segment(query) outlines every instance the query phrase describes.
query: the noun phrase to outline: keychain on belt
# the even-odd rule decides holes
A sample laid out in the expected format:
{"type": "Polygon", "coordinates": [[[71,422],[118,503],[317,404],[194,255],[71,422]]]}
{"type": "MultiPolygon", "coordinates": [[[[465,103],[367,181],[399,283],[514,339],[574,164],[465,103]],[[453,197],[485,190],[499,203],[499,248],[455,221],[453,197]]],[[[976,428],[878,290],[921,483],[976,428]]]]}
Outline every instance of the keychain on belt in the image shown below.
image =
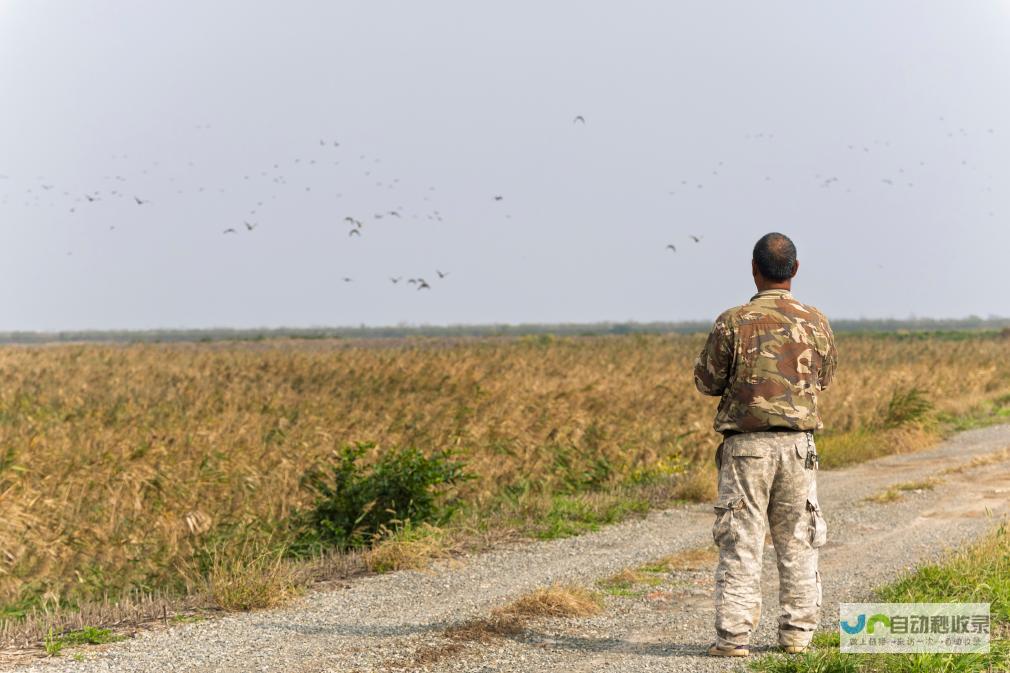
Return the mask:
{"type": "Polygon", "coordinates": [[[807,449],[805,461],[805,469],[809,469],[814,470],[818,469],[819,460],[812,438],[812,434],[808,432],[807,435],[807,449]]]}

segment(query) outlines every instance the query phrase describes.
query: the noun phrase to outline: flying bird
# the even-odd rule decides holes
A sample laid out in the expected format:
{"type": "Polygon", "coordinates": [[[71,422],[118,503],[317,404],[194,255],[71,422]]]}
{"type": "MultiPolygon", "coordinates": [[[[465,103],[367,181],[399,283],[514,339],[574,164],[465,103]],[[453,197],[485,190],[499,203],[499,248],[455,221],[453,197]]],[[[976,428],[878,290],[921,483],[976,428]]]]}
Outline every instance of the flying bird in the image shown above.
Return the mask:
{"type": "Polygon", "coordinates": [[[349,277],[343,277],[342,281],[343,280],[346,284],[347,283],[353,282],[353,279],[349,277]]]}
{"type": "Polygon", "coordinates": [[[254,230],[258,225],[259,224],[252,224],[247,221],[244,221],[244,224],[247,230],[250,231],[254,230]]]}
{"type": "Polygon", "coordinates": [[[573,120],[573,124],[577,123],[581,123],[585,126],[585,118],[581,115],[577,115],[573,120]]]}
{"type": "Polygon", "coordinates": [[[422,278],[423,279],[418,279],[419,281],[417,290],[421,290],[426,289],[430,289],[430,285],[422,278]]]}
{"type": "Polygon", "coordinates": [[[348,236],[352,236],[356,235],[360,237],[361,233],[360,229],[355,228],[350,230],[349,229],[348,236]]]}
{"type": "Polygon", "coordinates": [[[234,228],[230,228],[230,227],[225,229],[222,233],[225,234],[237,234],[237,230],[234,228]]]}
{"type": "Polygon", "coordinates": [[[689,235],[690,238],[696,243],[700,243],[703,237],[696,236],[694,235],[689,235]]]}
{"type": "Polygon", "coordinates": [[[440,272],[442,271],[436,269],[437,276],[441,279],[446,277],[450,274],[447,272],[440,272]]]}
{"type": "Polygon", "coordinates": [[[666,248],[671,250],[674,252],[678,251],[677,250],[674,244],[668,244],[666,247],[666,248]]]}
{"type": "Polygon", "coordinates": [[[136,196],[134,196],[134,200],[136,201],[137,205],[143,205],[149,202],[147,200],[143,200],[136,196]]]}
{"type": "Polygon", "coordinates": [[[495,201],[501,201],[503,200],[503,196],[501,195],[495,195],[494,198],[495,201]]]}
{"type": "Polygon", "coordinates": [[[402,276],[398,277],[390,277],[391,283],[396,284],[402,280],[402,276]]]}

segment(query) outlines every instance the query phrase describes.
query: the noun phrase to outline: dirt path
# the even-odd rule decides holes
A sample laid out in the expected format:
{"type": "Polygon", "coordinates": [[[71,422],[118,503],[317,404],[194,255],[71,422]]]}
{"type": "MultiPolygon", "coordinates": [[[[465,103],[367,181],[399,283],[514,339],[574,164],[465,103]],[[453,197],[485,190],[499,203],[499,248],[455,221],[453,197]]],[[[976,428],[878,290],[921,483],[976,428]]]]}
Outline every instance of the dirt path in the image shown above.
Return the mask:
{"type": "MultiPolygon", "coordinates": [[[[401,572],[355,580],[347,590],[312,594],[287,609],[228,617],[208,623],[184,625],[86,654],[86,661],[45,660],[23,671],[165,671],[216,672],[279,671],[290,672],[420,670],[425,660],[429,671],[728,671],[740,663],[698,656],[712,638],[711,568],[667,573],[661,585],[627,596],[608,596],[604,613],[592,618],[537,622],[521,636],[447,649],[441,632],[448,625],[483,614],[530,590],[559,581],[590,585],[616,571],[710,543],[711,508],[701,505],[652,513],[648,517],[575,538],[513,546],[437,567],[431,572],[401,572]]],[[[1010,463],[1005,453],[998,462],[944,475],[934,490],[906,493],[894,502],[879,504],[862,501],[894,484],[939,476],[942,470],[1010,448],[1010,424],[964,433],[927,452],[885,458],[848,469],[820,472],[819,492],[829,525],[829,541],[820,554],[824,589],[824,626],[834,625],[838,602],[868,598],[871,588],[894,577],[895,573],[980,534],[1009,509],[1010,463]]],[[[773,645],[776,612],[774,553],[769,546],[766,554],[764,614],[755,643],[773,645]]]]}

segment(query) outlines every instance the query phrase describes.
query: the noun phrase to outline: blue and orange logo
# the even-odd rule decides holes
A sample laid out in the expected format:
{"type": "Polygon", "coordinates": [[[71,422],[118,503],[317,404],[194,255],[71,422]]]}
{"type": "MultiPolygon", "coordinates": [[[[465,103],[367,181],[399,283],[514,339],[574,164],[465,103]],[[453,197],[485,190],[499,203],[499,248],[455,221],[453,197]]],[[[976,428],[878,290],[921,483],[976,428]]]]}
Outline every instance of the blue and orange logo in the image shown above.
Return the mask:
{"type": "Polygon", "coordinates": [[[891,626],[891,619],[886,615],[878,613],[867,618],[866,614],[859,614],[854,624],[850,624],[848,620],[840,620],[840,626],[845,633],[852,635],[860,633],[865,628],[867,634],[873,634],[876,624],[883,624],[890,632],[891,626]]]}

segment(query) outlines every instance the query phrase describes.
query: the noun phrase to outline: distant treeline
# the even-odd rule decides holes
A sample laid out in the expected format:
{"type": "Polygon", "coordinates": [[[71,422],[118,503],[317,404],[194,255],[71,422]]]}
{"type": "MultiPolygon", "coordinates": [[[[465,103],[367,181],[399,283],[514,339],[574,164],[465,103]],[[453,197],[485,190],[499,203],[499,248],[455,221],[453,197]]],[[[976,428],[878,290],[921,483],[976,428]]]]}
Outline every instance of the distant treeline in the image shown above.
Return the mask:
{"type": "MultiPolygon", "coordinates": [[[[18,331],[0,332],[0,344],[31,344],[73,342],[190,342],[235,340],[252,341],[283,338],[302,339],[331,339],[429,337],[481,337],[538,335],[577,336],[674,333],[687,334],[707,332],[711,322],[685,321],[681,322],[604,322],[596,323],[457,325],[440,326],[424,325],[419,326],[278,328],[233,329],[229,328],[132,330],[96,330],[45,332],[18,331]]],[[[973,316],[963,319],[883,319],[835,320],[832,324],[837,333],[905,333],[921,335],[1008,330],[1010,326],[1010,318],[983,318],[973,316]]]]}

